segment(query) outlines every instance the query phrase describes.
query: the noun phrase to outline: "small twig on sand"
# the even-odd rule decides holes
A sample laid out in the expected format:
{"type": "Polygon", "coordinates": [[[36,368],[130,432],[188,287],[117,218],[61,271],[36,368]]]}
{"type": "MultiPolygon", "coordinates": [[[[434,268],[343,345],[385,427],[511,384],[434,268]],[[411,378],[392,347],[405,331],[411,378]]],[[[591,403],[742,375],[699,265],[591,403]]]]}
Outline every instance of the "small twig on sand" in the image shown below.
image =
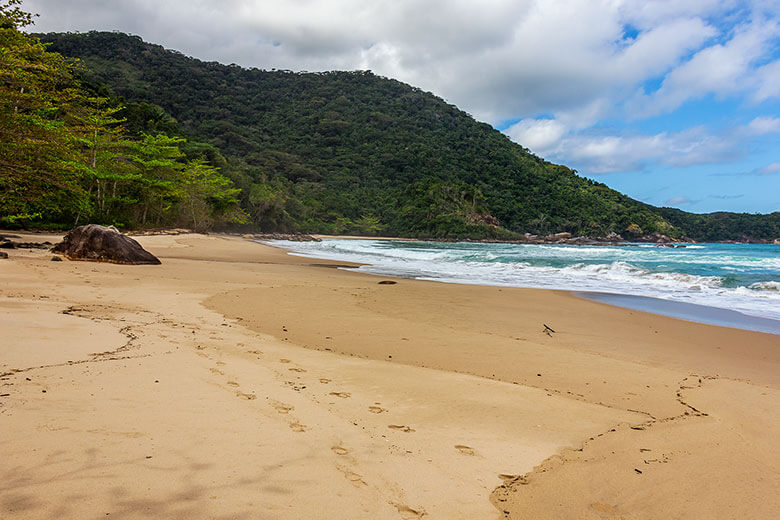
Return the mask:
{"type": "Polygon", "coordinates": [[[548,335],[548,336],[552,337],[552,334],[556,332],[555,330],[554,330],[546,324],[542,324],[544,325],[544,330],[542,331],[548,335]]]}

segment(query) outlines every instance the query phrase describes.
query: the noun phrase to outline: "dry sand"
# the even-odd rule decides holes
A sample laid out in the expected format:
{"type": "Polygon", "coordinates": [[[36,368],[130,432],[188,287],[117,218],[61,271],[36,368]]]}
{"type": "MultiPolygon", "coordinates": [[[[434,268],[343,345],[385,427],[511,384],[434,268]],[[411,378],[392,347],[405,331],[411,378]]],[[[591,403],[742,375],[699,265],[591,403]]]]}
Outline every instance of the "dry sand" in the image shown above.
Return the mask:
{"type": "MultiPolygon", "coordinates": [[[[295,258],[273,248],[230,237],[184,235],[137,237],[142,244],[164,262],[162,266],[126,266],[80,262],[50,262],[50,252],[14,249],[0,267],[0,518],[378,518],[655,519],[776,519],[780,510],[780,337],[696,324],[581,300],[559,292],[439,284],[406,280],[380,286],[378,278],[335,269],[333,262],[295,258]],[[545,322],[557,333],[543,333],[545,322]]],[[[57,240],[34,234],[23,241],[57,240]]]]}

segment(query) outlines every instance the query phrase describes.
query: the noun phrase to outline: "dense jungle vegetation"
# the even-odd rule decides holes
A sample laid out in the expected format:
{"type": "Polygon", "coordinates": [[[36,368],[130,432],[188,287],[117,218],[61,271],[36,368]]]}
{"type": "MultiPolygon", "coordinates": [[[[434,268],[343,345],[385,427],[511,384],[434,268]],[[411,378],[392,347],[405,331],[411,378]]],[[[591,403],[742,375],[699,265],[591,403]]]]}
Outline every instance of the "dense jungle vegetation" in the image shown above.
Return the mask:
{"type": "Polygon", "coordinates": [[[216,223],[247,222],[246,216],[239,206],[239,188],[197,153],[190,153],[183,138],[159,132],[133,131],[124,126],[126,108],[113,99],[85,86],[78,78],[83,70],[59,54],[51,52],[35,37],[24,34],[19,30],[31,23],[31,15],[18,9],[19,0],[9,0],[0,4],[0,223],[8,226],[29,224],[70,226],[87,221],[121,225],[150,226],[180,225],[205,230],[216,223]]]}
{"type": "Polygon", "coordinates": [[[699,242],[731,241],[764,240],[772,240],[780,237],[780,212],[774,212],[766,215],[758,214],[719,212],[704,214],[698,214],[686,212],[673,208],[659,208],[658,212],[677,228],[684,230],[687,237],[699,242]]]}
{"type": "Polygon", "coordinates": [[[568,168],[539,159],[497,131],[429,93],[367,72],[294,73],[289,71],[268,71],[205,63],[122,33],[42,34],[52,51],[81,59],[87,68],[81,79],[90,85],[108,85],[110,94],[142,114],[127,114],[129,127],[147,130],[147,123],[171,136],[181,136],[202,143],[211,166],[217,167],[241,189],[242,207],[261,230],[404,235],[437,237],[510,238],[525,232],[544,234],[564,231],[603,236],[635,224],[647,232],[677,232],[651,208],[580,176],[568,168]]]}
{"type": "Polygon", "coordinates": [[[709,231],[710,217],[648,206],[534,155],[499,132],[428,92],[365,71],[312,73],[253,69],[203,62],[125,34],[102,32],[32,35],[20,32],[31,20],[12,0],[0,5],[0,134],[0,224],[70,226],[88,221],[127,227],[184,226],[199,229],[234,227],[272,231],[402,235],[419,237],[512,239],[524,233],[545,234],[564,231],[601,238],[614,231],[628,237],[651,232],[715,239],[780,237],[779,219],[752,215],[719,218],[718,232],[709,231]]]}

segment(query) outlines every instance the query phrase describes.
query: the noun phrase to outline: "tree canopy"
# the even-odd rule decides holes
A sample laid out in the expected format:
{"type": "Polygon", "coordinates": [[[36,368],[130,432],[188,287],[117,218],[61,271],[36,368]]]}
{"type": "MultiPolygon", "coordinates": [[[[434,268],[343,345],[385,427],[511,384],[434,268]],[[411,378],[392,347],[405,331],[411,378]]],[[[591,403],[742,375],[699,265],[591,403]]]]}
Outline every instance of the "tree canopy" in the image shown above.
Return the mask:
{"type": "Polygon", "coordinates": [[[634,223],[646,232],[680,233],[652,208],[534,155],[499,132],[439,98],[414,87],[364,71],[311,73],[260,70],[206,63],[120,33],[92,32],[84,34],[48,34],[41,37],[62,54],[81,58],[88,67],[87,81],[104,84],[127,102],[161,109],[155,119],[166,132],[176,132],[212,146],[226,161],[223,171],[241,188],[242,205],[258,227],[266,230],[406,235],[430,237],[516,237],[518,233],[551,233],[565,231],[599,237],[622,231],[634,223]],[[162,113],[169,113],[174,121],[165,121],[162,113]]]}
{"type": "Polygon", "coordinates": [[[36,37],[20,32],[33,18],[19,8],[20,0],[8,0],[0,4],[0,174],[0,221],[7,224],[38,223],[68,226],[87,220],[124,226],[163,225],[178,224],[203,229],[222,222],[244,222],[244,214],[238,207],[238,189],[214,167],[206,165],[200,157],[187,160],[182,150],[185,140],[161,134],[150,135],[143,131],[164,129],[165,117],[155,124],[136,124],[135,134],[125,129],[123,112],[136,113],[112,99],[101,96],[79,79],[86,73],[80,63],[51,51],[36,37]]]}

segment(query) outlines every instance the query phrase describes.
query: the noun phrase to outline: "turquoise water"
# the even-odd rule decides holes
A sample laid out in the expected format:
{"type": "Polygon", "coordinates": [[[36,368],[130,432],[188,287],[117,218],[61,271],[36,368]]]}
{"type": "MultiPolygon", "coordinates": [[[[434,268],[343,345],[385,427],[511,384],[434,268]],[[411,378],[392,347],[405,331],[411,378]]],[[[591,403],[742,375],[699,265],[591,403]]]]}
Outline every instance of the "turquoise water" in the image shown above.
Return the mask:
{"type": "Polygon", "coordinates": [[[592,246],[454,243],[403,241],[327,239],[320,242],[292,242],[280,241],[272,243],[300,255],[367,264],[356,270],[364,272],[457,283],[542,288],[639,296],[725,309],[752,316],[780,320],[780,246],[745,244],[687,244],[685,248],[658,247],[654,244],[634,244],[623,246],[592,246]]]}

